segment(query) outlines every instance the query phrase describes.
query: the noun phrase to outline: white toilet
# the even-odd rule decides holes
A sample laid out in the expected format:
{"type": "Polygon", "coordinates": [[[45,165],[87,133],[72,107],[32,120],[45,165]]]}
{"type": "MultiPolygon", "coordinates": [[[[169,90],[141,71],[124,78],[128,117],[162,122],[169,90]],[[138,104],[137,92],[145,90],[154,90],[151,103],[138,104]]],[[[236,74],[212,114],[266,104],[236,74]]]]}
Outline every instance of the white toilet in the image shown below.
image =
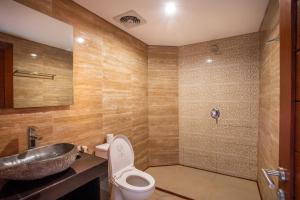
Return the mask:
{"type": "Polygon", "coordinates": [[[110,145],[108,154],[109,158],[109,166],[112,184],[112,200],[145,200],[149,198],[154,191],[155,187],[155,182],[154,178],[150,175],[144,172],[139,170],[134,167],[134,154],[132,146],[126,136],[120,135],[114,137],[110,145]]]}

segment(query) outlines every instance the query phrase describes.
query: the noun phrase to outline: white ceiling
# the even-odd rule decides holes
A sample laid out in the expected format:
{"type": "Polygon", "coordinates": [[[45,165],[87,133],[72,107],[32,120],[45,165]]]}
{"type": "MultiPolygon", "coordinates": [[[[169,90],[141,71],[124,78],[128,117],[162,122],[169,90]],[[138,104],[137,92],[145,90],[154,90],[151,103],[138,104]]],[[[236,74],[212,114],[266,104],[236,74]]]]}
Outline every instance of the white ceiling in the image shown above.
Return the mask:
{"type": "Polygon", "coordinates": [[[73,28],[72,26],[55,19],[14,1],[12,0],[0,0],[0,32],[2,32],[36,42],[63,49],[70,51],[73,49],[73,28]]]}
{"type": "Polygon", "coordinates": [[[268,4],[268,0],[108,0],[72,0],[120,28],[150,45],[161,45],[178,46],[217,39],[254,32],[258,31],[268,4]],[[114,21],[113,17],[130,10],[134,10],[146,20],[146,24],[130,29],[125,28],[121,25],[114,21]],[[172,16],[167,16],[164,9],[165,4],[171,1],[177,4],[177,12],[172,16]]]}

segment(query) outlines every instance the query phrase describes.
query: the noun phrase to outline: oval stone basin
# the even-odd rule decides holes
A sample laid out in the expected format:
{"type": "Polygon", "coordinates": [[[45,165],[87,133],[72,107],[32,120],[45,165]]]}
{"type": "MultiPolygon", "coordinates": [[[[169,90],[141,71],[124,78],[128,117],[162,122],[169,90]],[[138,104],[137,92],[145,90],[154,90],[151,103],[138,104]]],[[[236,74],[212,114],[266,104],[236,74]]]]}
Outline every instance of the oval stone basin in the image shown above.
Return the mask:
{"type": "Polygon", "coordinates": [[[77,153],[77,149],[75,145],[66,143],[62,143],[58,144],[50,145],[47,146],[31,149],[23,153],[5,157],[0,158],[0,179],[19,180],[33,180],[38,179],[61,172],[69,168],[76,159],[77,153]]]}

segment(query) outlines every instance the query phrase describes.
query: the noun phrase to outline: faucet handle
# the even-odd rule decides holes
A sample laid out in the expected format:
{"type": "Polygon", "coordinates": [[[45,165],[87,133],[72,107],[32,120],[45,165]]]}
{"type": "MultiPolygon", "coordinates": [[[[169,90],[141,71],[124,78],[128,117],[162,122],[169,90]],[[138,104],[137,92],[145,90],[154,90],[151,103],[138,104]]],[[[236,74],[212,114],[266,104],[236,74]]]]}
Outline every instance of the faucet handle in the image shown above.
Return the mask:
{"type": "Polygon", "coordinates": [[[28,129],[30,131],[36,131],[38,128],[35,126],[29,126],[28,129]]]}
{"type": "Polygon", "coordinates": [[[36,142],[37,140],[41,140],[43,138],[36,133],[36,132],[38,128],[33,126],[29,126],[31,127],[28,127],[28,149],[32,149],[36,147],[36,142]]]}
{"type": "Polygon", "coordinates": [[[43,139],[43,137],[35,134],[34,134],[30,136],[32,139],[39,140],[43,139]]]}
{"type": "Polygon", "coordinates": [[[40,140],[43,138],[37,134],[36,133],[36,132],[38,128],[34,126],[30,126],[29,128],[28,126],[29,137],[36,140],[40,140]]]}

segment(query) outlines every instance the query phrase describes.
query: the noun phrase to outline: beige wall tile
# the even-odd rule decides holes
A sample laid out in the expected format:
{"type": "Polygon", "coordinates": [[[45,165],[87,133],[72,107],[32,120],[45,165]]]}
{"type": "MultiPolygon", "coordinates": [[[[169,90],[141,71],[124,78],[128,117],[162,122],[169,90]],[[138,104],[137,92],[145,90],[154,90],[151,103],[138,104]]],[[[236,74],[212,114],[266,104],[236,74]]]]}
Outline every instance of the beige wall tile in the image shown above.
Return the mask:
{"type": "Polygon", "coordinates": [[[149,166],[177,164],[179,162],[179,158],[178,119],[178,47],[170,47],[150,46],[148,49],[148,105],[149,113],[148,117],[149,121],[149,149],[150,153],[149,158],[149,166]]]}
{"type": "Polygon", "coordinates": [[[271,0],[270,2],[261,27],[261,48],[260,55],[261,53],[260,80],[260,89],[259,94],[260,98],[259,111],[259,129],[258,152],[258,182],[263,200],[277,199],[275,190],[270,190],[267,185],[260,168],[275,169],[279,166],[279,121],[280,77],[279,68],[280,70],[279,49],[279,42],[274,42],[267,44],[266,41],[278,37],[279,33],[279,0],[271,0]]]}
{"type": "MultiPolygon", "coordinates": [[[[256,180],[257,167],[278,167],[279,60],[279,44],[263,45],[259,53],[259,36],[264,41],[278,35],[278,7],[277,0],[272,0],[262,26],[262,35],[256,33],[180,47],[170,47],[150,46],[150,47],[69,0],[26,1],[16,0],[28,6],[73,25],[75,29],[75,36],[83,36],[87,42],[80,45],[75,43],[73,64],[74,96],[74,106],[63,107],[17,110],[0,110],[0,155],[9,155],[26,150],[26,128],[31,125],[37,126],[43,138],[39,145],[61,142],[68,142],[89,146],[92,153],[96,144],[103,143],[106,133],[125,134],[130,138],[135,151],[136,165],[140,168],[145,168],[149,165],[181,164],[256,180]],[[217,125],[210,117],[209,113],[212,107],[220,107],[221,117],[217,125]],[[213,55],[210,48],[217,43],[222,54],[213,55]],[[208,65],[205,60],[211,56],[215,61],[208,65]],[[259,69],[259,60],[262,61],[259,69]],[[257,150],[257,138],[259,139],[257,150]]],[[[275,196],[262,183],[263,179],[259,172],[258,179],[264,199],[271,199],[275,196]]]]}
{"type": "Polygon", "coordinates": [[[256,180],[257,167],[256,166],[256,159],[253,159],[257,154],[258,111],[259,65],[259,33],[251,34],[185,46],[179,48],[179,121],[180,163],[186,165],[240,177],[256,180]],[[210,110],[215,107],[219,108],[221,112],[221,116],[217,124],[210,116],[210,110]],[[216,44],[219,46],[220,53],[215,54],[211,52],[212,45],[216,44]],[[214,63],[208,64],[205,60],[212,57],[214,63]]]}
{"type": "Polygon", "coordinates": [[[85,37],[85,44],[74,43],[74,54],[73,58],[74,102],[73,106],[16,110],[0,110],[0,156],[9,155],[25,150],[27,146],[26,134],[28,126],[37,126],[43,138],[39,145],[62,142],[68,142],[80,145],[87,145],[92,153],[95,145],[103,143],[105,134],[110,133],[127,135],[130,139],[135,150],[136,166],[144,170],[148,165],[148,125],[147,72],[147,45],[112,25],[73,2],[68,0],[27,1],[17,0],[25,5],[61,20],[74,26],[75,37],[80,36],[85,37]]]}

